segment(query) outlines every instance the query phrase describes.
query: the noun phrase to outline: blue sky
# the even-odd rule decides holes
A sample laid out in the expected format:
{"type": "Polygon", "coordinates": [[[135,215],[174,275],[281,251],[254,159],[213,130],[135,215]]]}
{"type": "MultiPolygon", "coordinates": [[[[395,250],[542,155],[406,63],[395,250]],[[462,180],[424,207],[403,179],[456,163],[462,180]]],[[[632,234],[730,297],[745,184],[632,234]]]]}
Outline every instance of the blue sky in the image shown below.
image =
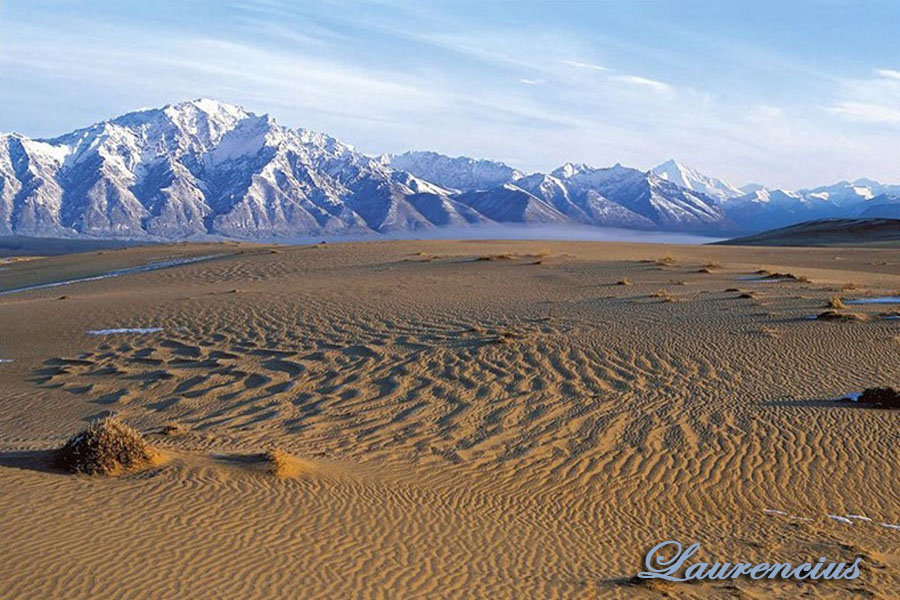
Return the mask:
{"type": "Polygon", "coordinates": [[[388,0],[369,2],[283,2],[276,0],[210,1],[0,0],[0,131],[16,131],[36,137],[57,135],[133,109],[207,96],[271,114],[282,124],[326,131],[370,154],[418,149],[498,159],[525,170],[549,170],[566,161],[648,168],[670,157],[740,185],[756,180],[771,186],[804,187],[863,176],[900,183],[900,3],[895,1],[615,2],[440,2],[388,0]]]}

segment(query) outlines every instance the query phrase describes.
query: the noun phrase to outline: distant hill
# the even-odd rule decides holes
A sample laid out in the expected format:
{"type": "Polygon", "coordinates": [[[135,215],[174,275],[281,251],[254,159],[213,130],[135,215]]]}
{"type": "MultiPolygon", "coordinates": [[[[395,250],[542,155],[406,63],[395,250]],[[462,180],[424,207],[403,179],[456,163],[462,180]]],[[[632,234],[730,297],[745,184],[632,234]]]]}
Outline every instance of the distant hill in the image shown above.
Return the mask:
{"type": "Polygon", "coordinates": [[[825,219],[806,222],[753,235],[718,242],[714,244],[765,246],[873,246],[900,247],[900,219],[872,218],[874,219],[825,219]]]}

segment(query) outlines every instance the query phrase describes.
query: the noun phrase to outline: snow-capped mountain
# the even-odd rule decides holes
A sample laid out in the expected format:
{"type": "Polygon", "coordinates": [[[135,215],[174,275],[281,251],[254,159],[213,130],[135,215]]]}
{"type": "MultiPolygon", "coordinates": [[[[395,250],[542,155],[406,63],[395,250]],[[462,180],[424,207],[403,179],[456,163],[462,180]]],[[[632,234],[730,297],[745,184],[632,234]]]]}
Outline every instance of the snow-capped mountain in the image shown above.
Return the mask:
{"type": "Polygon", "coordinates": [[[659,177],[691,191],[699,192],[720,202],[746,194],[738,188],[723,180],[705,175],[672,159],[671,159],[651,169],[651,172],[659,177]]]}
{"type": "Polygon", "coordinates": [[[522,177],[523,173],[500,162],[485,160],[477,160],[466,157],[451,157],[432,152],[415,151],[397,155],[382,155],[381,160],[393,168],[409,172],[415,176],[437,184],[449,190],[465,192],[484,190],[512,182],[522,177]]]}
{"type": "Polygon", "coordinates": [[[616,165],[607,169],[568,163],[550,172],[527,175],[503,163],[422,152],[370,157],[323,133],[285,127],[267,115],[257,115],[238,107],[205,98],[160,108],[135,111],[53,139],[32,139],[19,134],[0,134],[0,235],[175,239],[215,236],[263,238],[395,232],[486,223],[579,224],[713,233],[752,232],[814,218],[856,216],[865,212],[895,214],[900,188],[864,179],[794,192],[755,186],[741,190],[671,161],[647,172],[616,165]]]}
{"type": "Polygon", "coordinates": [[[723,213],[710,198],[700,193],[688,190],[648,172],[644,172],[617,164],[610,168],[593,168],[583,164],[577,165],[568,163],[553,171],[551,175],[564,182],[571,198],[590,211],[590,199],[598,197],[615,203],[633,213],[667,229],[697,230],[708,229],[729,229],[730,225],[723,213]]]}
{"type": "Polygon", "coordinates": [[[32,140],[13,133],[0,137],[0,232],[34,235],[87,235],[99,237],[145,237],[177,238],[206,234],[240,237],[417,229],[441,224],[478,222],[485,219],[451,199],[446,190],[402,171],[397,171],[324,134],[282,127],[267,115],[259,116],[238,107],[205,99],[135,112],[50,140],[32,140]]]}
{"type": "Polygon", "coordinates": [[[776,189],[772,190],[757,186],[743,196],[731,199],[722,207],[729,219],[738,224],[746,231],[758,231],[786,226],[805,221],[827,218],[844,218],[862,216],[886,216],[897,214],[891,205],[900,195],[900,186],[883,184],[867,179],[860,179],[853,182],[841,181],[832,185],[794,191],[776,189]]]}

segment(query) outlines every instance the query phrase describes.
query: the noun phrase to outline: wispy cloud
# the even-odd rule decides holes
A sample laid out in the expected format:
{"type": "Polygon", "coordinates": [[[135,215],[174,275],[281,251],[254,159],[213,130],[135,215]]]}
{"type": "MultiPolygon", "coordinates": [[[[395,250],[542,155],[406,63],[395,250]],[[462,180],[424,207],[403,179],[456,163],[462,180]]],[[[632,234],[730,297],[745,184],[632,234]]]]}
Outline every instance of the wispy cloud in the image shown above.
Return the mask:
{"type": "Polygon", "coordinates": [[[831,105],[825,107],[826,112],[854,122],[888,125],[892,126],[900,124],[900,71],[888,69],[876,69],[874,78],[845,80],[841,83],[838,99],[831,105]]]}
{"type": "Polygon", "coordinates": [[[561,60],[562,63],[575,68],[591,70],[604,72],[608,72],[613,70],[609,68],[598,64],[579,61],[571,60],[561,60]]]}
{"type": "Polygon", "coordinates": [[[852,121],[879,124],[889,124],[891,125],[900,124],[900,109],[897,109],[885,106],[860,102],[841,102],[825,109],[829,112],[852,121]]]}
{"type": "Polygon", "coordinates": [[[670,85],[660,81],[635,75],[621,75],[619,76],[614,76],[612,79],[616,81],[628,84],[645,87],[657,92],[664,92],[669,91],[672,89],[670,85]]]}
{"type": "Polygon", "coordinates": [[[900,70],[886,69],[877,69],[875,73],[884,78],[887,78],[900,80],[900,70]]]}

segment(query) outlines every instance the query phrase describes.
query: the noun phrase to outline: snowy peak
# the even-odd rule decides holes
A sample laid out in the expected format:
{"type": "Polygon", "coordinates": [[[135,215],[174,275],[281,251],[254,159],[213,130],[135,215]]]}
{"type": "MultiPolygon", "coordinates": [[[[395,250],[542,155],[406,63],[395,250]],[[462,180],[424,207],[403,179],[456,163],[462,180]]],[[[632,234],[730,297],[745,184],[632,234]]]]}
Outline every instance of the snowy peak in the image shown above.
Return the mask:
{"type": "Polygon", "coordinates": [[[671,160],[648,172],[621,166],[596,168],[583,163],[566,163],[552,172],[527,175],[501,162],[421,152],[371,157],[324,133],[281,126],[271,116],[255,114],[239,106],[203,98],[156,108],[138,110],[50,139],[33,139],[17,134],[0,134],[0,235],[81,236],[128,238],[177,239],[210,235],[244,238],[297,237],[414,230],[481,223],[558,223],[718,233],[759,230],[815,218],[852,216],[865,209],[896,214],[900,187],[863,179],[793,192],[754,186],[742,190],[671,160]]]}
{"type": "Polygon", "coordinates": [[[671,159],[651,169],[652,173],[659,177],[686,189],[702,193],[719,202],[745,195],[741,190],[723,180],[707,176],[691,168],[671,159]]]}
{"type": "Polygon", "coordinates": [[[514,181],[522,177],[523,173],[501,162],[474,159],[467,157],[451,157],[433,152],[414,151],[395,156],[389,155],[383,156],[380,160],[393,168],[403,170],[448,189],[459,191],[470,191],[483,190],[514,181]]]}

